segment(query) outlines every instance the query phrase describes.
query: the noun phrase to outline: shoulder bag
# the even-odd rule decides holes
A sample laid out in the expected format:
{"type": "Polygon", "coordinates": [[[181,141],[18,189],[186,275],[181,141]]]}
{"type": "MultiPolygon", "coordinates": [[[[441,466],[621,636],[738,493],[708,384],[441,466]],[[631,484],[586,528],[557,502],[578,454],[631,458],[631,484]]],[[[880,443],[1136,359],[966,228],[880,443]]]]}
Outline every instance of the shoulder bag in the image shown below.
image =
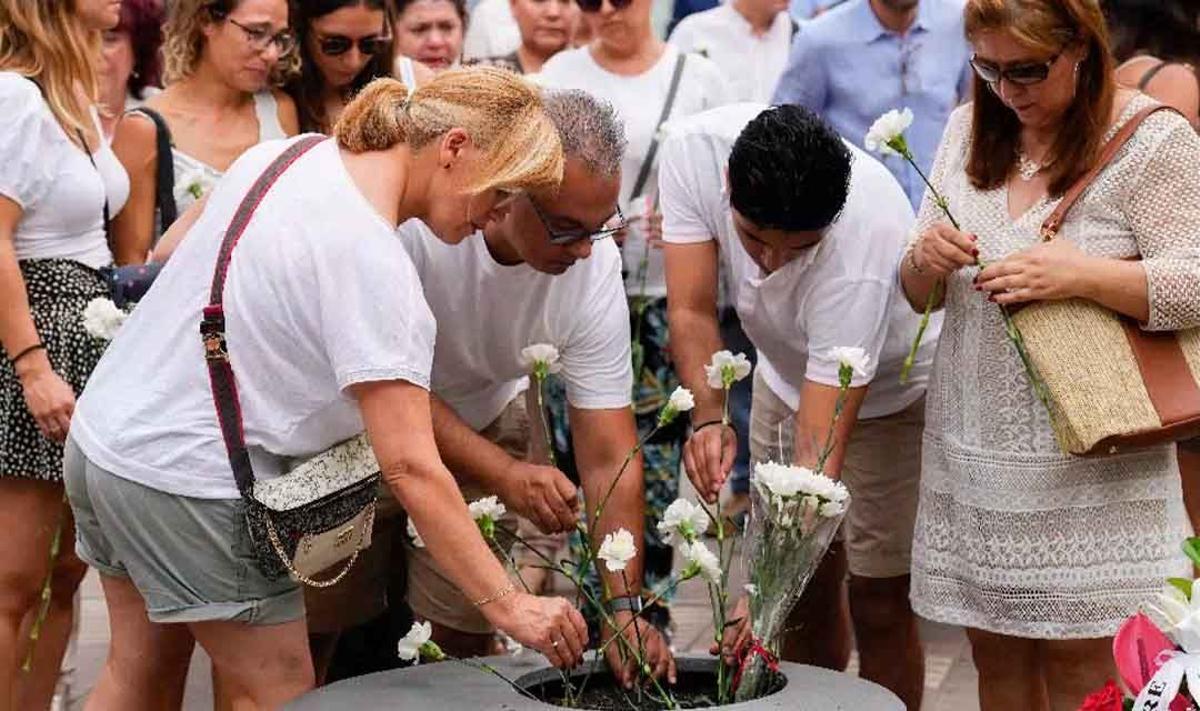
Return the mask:
{"type": "MultiPolygon", "coordinates": [[[[1200,431],[1200,328],[1169,332],[1147,332],[1134,320],[1086,299],[1077,298],[1032,303],[1013,312],[1013,319],[1022,334],[1034,366],[1050,393],[1050,418],[1056,438],[1064,452],[1077,455],[1105,455],[1195,437],[1200,431]]],[[[1055,239],[1069,211],[1150,114],[1169,108],[1161,105],[1146,108],[1130,119],[1104,147],[1096,165],[1068,190],[1057,207],[1041,226],[1041,237],[1045,242],[1055,239]]]]}
{"type": "Polygon", "coordinates": [[[271,579],[286,575],[311,587],[330,587],[345,577],[363,549],[370,546],[380,471],[365,434],[354,437],[306,461],[279,478],[256,482],[246,444],[237,388],[226,343],[223,301],[224,286],[233,250],[265,194],[290,165],[325,138],[321,136],[309,136],[296,141],[277,157],[251,187],[231,220],[218,254],[208,306],[204,310],[200,329],[215,407],[233,474],[245,506],[246,522],[261,571],[271,579]],[[326,580],[314,580],[314,575],[344,561],[340,570],[326,580]]]}

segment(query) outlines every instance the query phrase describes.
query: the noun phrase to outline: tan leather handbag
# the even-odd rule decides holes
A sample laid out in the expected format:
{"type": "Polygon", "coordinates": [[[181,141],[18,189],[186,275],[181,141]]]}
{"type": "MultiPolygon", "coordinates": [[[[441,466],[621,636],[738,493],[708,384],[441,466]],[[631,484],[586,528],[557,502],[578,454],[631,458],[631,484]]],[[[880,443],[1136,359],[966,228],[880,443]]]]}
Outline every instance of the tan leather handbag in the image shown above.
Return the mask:
{"type": "MultiPolygon", "coordinates": [[[[1013,319],[1022,334],[1034,366],[1051,395],[1050,417],[1056,438],[1063,451],[1077,455],[1103,455],[1195,437],[1200,431],[1200,329],[1166,332],[1146,332],[1135,321],[1089,300],[1077,298],[1032,303],[1013,312],[1013,319]]],[[[1096,165],[1073,185],[1041,228],[1043,241],[1055,239],[1069,210],[1151,113],[1168,108],[1156,106],[1144,109],[1129,120],[1104,147],[1096,165]]]]}

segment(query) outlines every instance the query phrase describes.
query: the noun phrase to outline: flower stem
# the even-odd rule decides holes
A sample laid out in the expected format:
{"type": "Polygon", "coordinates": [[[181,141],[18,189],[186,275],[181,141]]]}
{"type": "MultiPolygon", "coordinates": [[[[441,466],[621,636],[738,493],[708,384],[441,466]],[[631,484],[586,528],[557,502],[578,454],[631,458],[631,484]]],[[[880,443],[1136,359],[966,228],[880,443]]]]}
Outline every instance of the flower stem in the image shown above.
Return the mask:
{"type": "Polygon", "coordinates": [[[21,666],[22,673],[27,673],[31,671],[34,655],[41,631],[49,612],[52,592],[53,572],[60,551],[67,501],[64,491],[59,516],[49,550],[49,564],[40,595],[38,611],[30,630],[28,650],[21,666]]]}
{"type": "Polygon", "coordinates": [[[535,373],[535,383],[537,391],[537,395],[536,399],[541,423],[547,446],[547,456],[551,465],[557,467],[555,451],[549,421],[544,403],[544,388],[545,376],[535,373]]]}

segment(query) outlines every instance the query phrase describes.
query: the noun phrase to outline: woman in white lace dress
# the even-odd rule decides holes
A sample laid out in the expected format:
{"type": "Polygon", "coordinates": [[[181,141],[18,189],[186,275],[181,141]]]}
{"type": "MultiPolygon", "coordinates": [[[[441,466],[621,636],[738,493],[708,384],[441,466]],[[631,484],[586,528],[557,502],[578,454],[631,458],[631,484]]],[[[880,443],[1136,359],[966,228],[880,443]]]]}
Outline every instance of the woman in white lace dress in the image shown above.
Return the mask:
{"type": "Polygon", "coordinates": [[[1182,116],[1162,111],[1151,116],[1073,209],[1054,243],[1039,244],[1038,229],[1067,187],[1093,163],[1099,146],[1136,112],[1154,102],[1143,95],[1116,88],[1099,6],[1089,0],[968,0],[965,11],[976,71],[975,104],[958,109],[949,123],[930,178],[945,196],[963,231],[951,228],[927,194],[918,221],[917,235],[900,268],[904,289],[914,308],[922,308],[936,281],[946,278],[945,323],[929,391],[920,506],[914,544],[912,590],[914,609],[924,617],[967,627],[979,673],[982,709],[1076,709],[1083,697],[1113,675],[1110,638],[1125,617],[1162,588],[1166,576],[1187,574],[1179,547],[1188,530],[1173,445],[1085,460],[1063,455],[1005,331],[997,304],[1083,296],[1136,319],[1149,331],[1200,327],[1200,140],[1182,116]]]}

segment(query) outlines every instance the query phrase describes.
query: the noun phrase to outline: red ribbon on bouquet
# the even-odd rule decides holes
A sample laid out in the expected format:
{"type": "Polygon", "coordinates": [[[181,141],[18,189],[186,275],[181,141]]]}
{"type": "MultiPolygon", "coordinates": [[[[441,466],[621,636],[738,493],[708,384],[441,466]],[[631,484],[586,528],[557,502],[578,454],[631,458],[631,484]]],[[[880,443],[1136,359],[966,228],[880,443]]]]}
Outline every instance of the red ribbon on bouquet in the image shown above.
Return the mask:
{"type": "Polygon", "coordinates": [[[752,638],[750,644],[745,648],[732,682],[732,689],[736,692],[740,685],[743,674],[755,655],[762,658],[771,672],[779,672],[779,660],[770,650],[765,647],[760,639],[752,638]]]}

